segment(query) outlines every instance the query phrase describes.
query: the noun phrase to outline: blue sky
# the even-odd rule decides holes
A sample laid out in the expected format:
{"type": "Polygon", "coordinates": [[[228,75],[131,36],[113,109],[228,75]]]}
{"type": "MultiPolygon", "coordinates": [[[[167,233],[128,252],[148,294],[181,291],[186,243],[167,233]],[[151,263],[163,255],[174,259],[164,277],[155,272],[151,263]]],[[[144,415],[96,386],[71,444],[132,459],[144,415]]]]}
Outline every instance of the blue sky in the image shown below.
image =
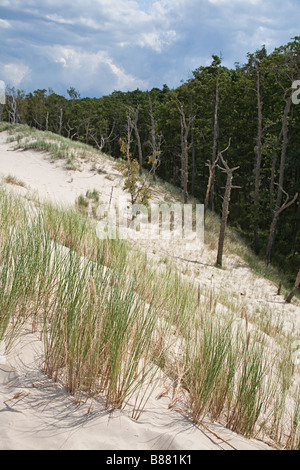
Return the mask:
{"type": "Polygon", "coordinates": [[[224,66],[233,67],[235,62],[245,63],[247,52],[253,52],[265,44],[268,52],[279,46],[287,43],[291,38],[300,34],[300,0],[42,0],[0,0],[0,79],[9,85],[29,91],[39,88],[52,88],[56,93],[65,94],[67,89],[72,86],[83,96],[99,97],[117,90],[125,91],[137,89],[146,90],[155,87],[161,88],[165,82],[171,89],[191,77],[192,70],[210,63],[212,54],[222,54],[224,66]]]}

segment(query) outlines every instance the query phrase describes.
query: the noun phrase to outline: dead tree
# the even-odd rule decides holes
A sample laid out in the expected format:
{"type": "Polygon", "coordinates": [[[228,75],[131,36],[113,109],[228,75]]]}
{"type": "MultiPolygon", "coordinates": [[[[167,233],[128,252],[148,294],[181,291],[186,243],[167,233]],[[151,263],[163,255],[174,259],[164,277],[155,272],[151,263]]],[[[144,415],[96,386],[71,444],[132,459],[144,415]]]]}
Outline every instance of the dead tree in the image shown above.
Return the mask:
{"type": "Polygon", "coordinates": [[[299,269],[298,274],[295,283],[294,287],[293,288],[286,298],[286,302],[289,303],[290,303],[292,299],[296,293],[297,289],[299,288],[300,282],[300,271],[299,269]]]}
{"type": "Polygon", "coordinates": [[[256,74],[256,83],[257,105],[258,114],[257,137],[257,144],[256,159],[254,171],[254,236],[254,244],[256,253],[258,254],[259,250],[258,224],[259,224],[258,216],[259,212],[259,200],[260,182],[260,178],[262,158],[262,152],[263,144],[262,146],[263,130],[263,105],[261,93],[260,68],[257,60],[255,64],[256,74]]]}
{"type": "Polygon", "coordinates": [[[281,152],[280,168],[279,181],[277,196],[276,205],[277,207],[281,206],[282,198],[284,192],[282,189],[284,182],[284,177],[286,161],[286,156],[288,145],[288,120],[291,108],[292,99],[291,95],[287,97],[284,97],[285,105],[282,122],[282,139],[283,137],[281,152]]]}
{"type": "Polygon", "coordinates": [[[272,155],[271,179],[270,182],[270,207],[271,215],[273,215],[274,207],[274,198],[273,196],[274,192],[275,180],[276,168],[278,156],[278,151],[282,137],[283,133],[282,127],[278,138],[276,142],[275,143],[272,155]]]}
{"type": "Polygon", "coordinates": [[[14,96],[12,95],[8,95],[7,100],[8,104],[8,108],[9,122],[12,123],[17,123],[18,121],[18,109],[17,102],[14,96]]]}
{"type": "MultiPolygon", "coordinates": [[[[218,129],[218,119],[219,97],[219,91],[220,71],[220,67],[218,67],[218,70],[216,86],[215,105],[214,114],[213,137],[212,160],[212,174],[211,187],[212,185],[211,192],[211,208],[213,211],[214,207],[214,198],[215,196],[214,191],[215,167],[214,163],[217,157],[217,151],[218,129]]],[[[217,64],[220,64],[221,62],[219,58],[216,58],[218,59],[217,64]]],[[[215,57],[214,61],[216,61],[215,57]]]]}
{"type": "Polygon", "coordinates": [[[61,135],[62,133],[63,117],[63,110],[64,109],[60,108],[59,120],[59,124],[58,135],[61,135]]]}
{"type": "Polygon", "coordinates": [[[49,129],[49,111],[47,111],[46,116],[45,130],[48,131],[49,129]]]}
{"type": "Polygon", "coordinates": [[[157,136],[156,131],[155,119],[154,119],[152,103],[151,97],[149,97],[149,112],[151,123],[151,140],[149,143],[151,147],[151,155],[149,158],[150,163],[152,164],[151,171],[154,183],[155,181],[156,183],[156,171],[159,166],[160,166],[161,160],[161,153],[162,133],[157,136]]]}
{"type": "Polygon", "coordinates": [[[188,192],[187,188],[188,184],[188,153],[193,143],[189,143],[188,140],[189,134],[192,127],[195,116],[190,113],[189,117],[187,118],[182,104],[176,97],[176,102],[177,108],[180,114],[181,134],[181,183],[184,196],[184,203],[186,204],[188,200],[188,192]]]}
{"type": "MultiPolygon", "coordinates": [[[[141,183],[138,178],[139,164],[137,160],[133,158],[130,151],[131,137],[134,125],[129,111],[127,114],[127,140],[120,139],[121,148],[121,152],[125,160],[125,164],[121,165],[122,172],[125,177],[124,189],[129,191],[131,200],[132,209],[135,204],[141,205],[147,205],[151,194],[150,186],[151,186],[150,180],[151,170],[141,183]]],[[[133,223],[137,215],[133,213],[131,223],[133,223]]]]}
{"type": "Polygon", "coordinates": [[[273,248],[275,236],[276,227],[279,219],[280,214],[286,209],[292,205],[297,199],[298,197],[298,193],[296,193],[294,197],[290,202],[289,199],[289,195],[283,189],[279,183],[279,185],[281,194],[285,194],[286,198],[284,203],[280,207],[276,206],[277,207],[273,212],[273,216],[272,223],[271,223],[269,236],[266,253],[266,264],[269,265],[271,261],[271,259],[273,248]]]}
{"type": "Polygon", "coordinates": [[[73,139],[76,135],[79,136],[79,131],[77,131],[72,134],[70,133],[76,128],[72,127],[71,127],[70,123],[70,119],[68,119],[68,121],[66,125],[64,127],[65,131],[66,129],[67,134],[67,138],[71,140],[73,140],[73,139]]]}
{"type": "Polygon", "coordinates": [[[89,133],[90,138],[94,141],[99,151],[102,152],[103,149],[105,145],[113,141],[116,138],[112,138],[112,136],[114,129],[115,124],[114,122],[110,133],[110,134],[105,136],[101,136],[100,139],[100,140],[94,135],[96,134],[89,133]]]}
{"type": "Polygon", "coordinates": [[[204,221],[205,219],[209,203],[210,192],[212,184],[215,168],[217,166],[220,156],[221,155],[227,151],[230,146],[231,140],[230,138],[227,148],[220,152],[218,154],[213,163],[209,161],[208,161],[207,165],[209,169],[209,176],[206,193],[204,204],[204,221]]]}
{"type": "Polygon", "coordinates": [[[231,194],[231,190],[234,188],[239,188],[236,186],[232,186],[233,172],[240,168],[239,166],[230,169],[227,163],[224,159],[220,152],[219,157],[224,167],[217,165],[227,176],[225,191],[222,207],[222,215],[221,219],[219,239],[218,246],[217,260],[216,265],[222,267],[222,260],[224,243],[226,226],[229,213],[229,206],[231,194]]]}
{"type": "Polygon", "coordinates": [[[138,128],[139,107],[139,105],[137,105],[136,109],[129,107],[128,109],[131,116],[131,119],[132,127],[135,133],[138,150],[139,166],[139,174],[142,175],[143,155],[142,151],[142,147],[138,128]]]}
{"type": "Polygon", "coordinates": [[[23,100],[25,95],[24,95],[22,91],[18,90],[17,89],[16,91],[14,87],[11,88],[7,87],[6,92],[6,101],[7,107],[6,107],[8,114],[8,121],[11,123],[21,123],[22,121],[21,117],[22,107],[23,100]]]}

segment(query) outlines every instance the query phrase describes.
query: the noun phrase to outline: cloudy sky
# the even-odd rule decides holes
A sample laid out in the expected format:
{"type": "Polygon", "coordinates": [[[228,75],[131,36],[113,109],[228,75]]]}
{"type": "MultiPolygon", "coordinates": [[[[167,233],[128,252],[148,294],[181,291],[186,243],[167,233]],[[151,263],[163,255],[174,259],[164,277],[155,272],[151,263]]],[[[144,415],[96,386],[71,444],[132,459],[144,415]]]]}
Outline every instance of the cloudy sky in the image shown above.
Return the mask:
{"type": "Polygon", "coordinates": [[[40,88],[52,88],[56,93],[65,94],[68,87],[75,87],[82,96],[99,97],[117,90],[126,91],[138,88],[145,90],[161,86],[165,83],[171,88],[179,85],[181,80],[187,80],[197,67],[210,64],[212,54],[222,55],[224,66],[233,67],[235,62],[245,63],[247,52],[253,52],[265,44],[269,53],[276,47],[287,43],[293,37],[300,34],[300,0],[42,0],[0,0],[0,79],[9,85],[23,89],[27,92],[40,88]]]}

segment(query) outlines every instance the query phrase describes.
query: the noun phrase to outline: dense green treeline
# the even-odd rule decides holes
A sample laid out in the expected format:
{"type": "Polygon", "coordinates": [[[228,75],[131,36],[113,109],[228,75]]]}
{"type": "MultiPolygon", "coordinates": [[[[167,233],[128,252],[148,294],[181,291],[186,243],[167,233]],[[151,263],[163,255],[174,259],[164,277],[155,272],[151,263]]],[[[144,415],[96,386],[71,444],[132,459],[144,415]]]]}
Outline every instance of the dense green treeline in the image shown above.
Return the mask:
{"type": "Polygon", "coordinates": [[[167,85],[144,92],[139,90],[128,92],[114,91],[111,95],[98,98],[82,98],[74,88],[67,89],[67,97],[58,95],[53,90],[40,89],[28,94],[12,88],[7,88],[7,101],[1,112],[0,119],[11,122],[22,122],[39,129],[51,131],[94,146],[116,158],[120,158],[120,138],[127,139],[129,122],[132,126],[130,152],[148,171],[154,163],[157,167],[154,174],[182,188],[184,195],[194,196],[204,203],[209,175],[208,161],[213,166],[212,181],[209,198],[209,208],[221,213],[226,176],[220,168],[219,153],[230,145],[224,156],[230,168],[239,167],[235,172],[231,195],[229,221],[246,237],[249,244],[268,262],[272,261],[291,271],[291,279],[299,267],[300,255],[300,198],[295,195],[300,192],[300,106],[293,85],[300,77],[300,36],[283,46],[268,54],[265,47],[247,56],[246,64],[236,64],[234,70],[223,67],[221,58],[214,55],[210,66],[200,67],[193,72],[193,76],[176,89],[170,90],[167,85]]]}

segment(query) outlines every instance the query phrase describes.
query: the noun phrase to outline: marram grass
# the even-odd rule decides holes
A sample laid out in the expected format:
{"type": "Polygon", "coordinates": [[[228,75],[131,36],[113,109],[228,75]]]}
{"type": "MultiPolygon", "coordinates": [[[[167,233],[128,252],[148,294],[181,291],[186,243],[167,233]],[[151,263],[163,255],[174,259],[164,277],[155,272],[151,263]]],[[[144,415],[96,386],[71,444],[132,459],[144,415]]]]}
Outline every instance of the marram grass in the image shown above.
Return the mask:
{"type": "Polygon", "coordinates": [[[33,331],[39,332],[44,344],[44,370],[49,377],[60,381],[78,402],[91,398],[102,398],[109,409],[121,408],[133,402],[132,416],[138,419],[161,375],[178,383],[188,398],[184,405],[187,414],[197,423],[207,415],[248,437],[267,436],[280,446],[297,449],[300,443],[298,374],[299,366],[292,365],[291,356],[283,353],[291,347],[277,323],[276,332],[268,342],[264,339],[271,326],[262,334],[260,321],[255,322],[255,315],[250,322],[241,317],[241,311],[224,296],[216,295],[213,289],[205,289],[187,281],[170,265],[159,268],[151,263],[145,255],[129,248],[124,240],[98,240],[95,222],[74,209],[64,209],[48,204],[36,206],[0,188],[0,340],[4,339],[7,346],[12,346],[23,325],[31,324],[33,331]],[[275,355],[270,347],[273,343],[282,352],[275,355]]]}

